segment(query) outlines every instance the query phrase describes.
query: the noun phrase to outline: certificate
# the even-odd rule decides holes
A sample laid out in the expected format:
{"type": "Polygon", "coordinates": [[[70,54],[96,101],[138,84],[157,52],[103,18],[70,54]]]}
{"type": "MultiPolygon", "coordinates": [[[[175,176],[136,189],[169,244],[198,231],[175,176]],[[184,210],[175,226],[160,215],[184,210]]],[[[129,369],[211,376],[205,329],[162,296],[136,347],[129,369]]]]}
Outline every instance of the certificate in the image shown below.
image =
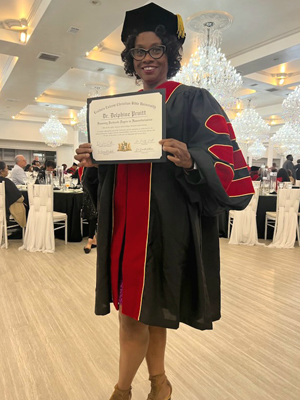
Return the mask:
{"type": "Polygon", "coordinates": [[[166,137],[165,94],[165,89],[159,89],[142,92],[134,93],[129,93],[118,95],[93,98],[88,98],[88,103],[87,120],[89,141],[92,145],[92,159],[94,163],[102,164],[121,163],[152,162],[162,162],[166,161],[166,156],[158,142],[166,137]]]}

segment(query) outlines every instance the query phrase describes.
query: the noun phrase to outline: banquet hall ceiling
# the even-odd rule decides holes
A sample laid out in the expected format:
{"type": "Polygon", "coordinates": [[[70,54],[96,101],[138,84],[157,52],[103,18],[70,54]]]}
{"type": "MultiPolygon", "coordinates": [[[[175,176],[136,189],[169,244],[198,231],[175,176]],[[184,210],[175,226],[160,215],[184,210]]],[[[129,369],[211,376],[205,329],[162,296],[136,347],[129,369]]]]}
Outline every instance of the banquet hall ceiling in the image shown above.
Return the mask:
{"type": "MultiPolygon", "coordinates": [[[[121,27],[126,10],[145,5],[146,1],[136,0],[24,0],[0,0],[0,120],[19,120],[43,122],[48,118],[49,110],[58,110],[61,123],[72,124],[76,119],[76,113],[84,106],[88,93],[87,85],[103,82],[110,86],[103,94],[112,94],[138,90],[134,80],[125,76],[119,54],[122,49],[120,39],[121,27]],[[19,41],[20,32],[7,29],[7,20],[23,18],[28,20],[28,42],[22,45],[19,41]],[[57,61],[50,61],[38,58],[43,53],[56,57],[57,61]]],[[[270,122],[272,115],[276,123],[281,123],[281,103],[290,91],[300,83],[300,0],[290,0],[286,3],[278,0],[200,0],[156,0],[157,4],[182,15],[184,21],[194,13],[206,10],[223,10],[233,15],[233,23],[223,34],[221,50],[243,76],[244,85],[239,97],[246,99],[251,98],[259,113],[270,122]],[[279,85],[275,75],[283,72],[289,75],[283,85],[279,85]]],[[[198,44],[194,33],[187,29],[187,38],[184,48],[183,59],[186,63],[198,44]]]]}

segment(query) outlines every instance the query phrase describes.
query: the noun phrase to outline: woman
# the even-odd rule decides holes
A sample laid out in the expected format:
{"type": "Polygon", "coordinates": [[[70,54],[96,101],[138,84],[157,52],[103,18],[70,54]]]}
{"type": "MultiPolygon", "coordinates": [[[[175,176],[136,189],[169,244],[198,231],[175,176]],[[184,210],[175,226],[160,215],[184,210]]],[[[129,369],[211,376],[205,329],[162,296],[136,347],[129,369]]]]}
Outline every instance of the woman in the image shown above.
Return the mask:
{"type": "MultiPolygon", "coordinates": [[[[143,7],[127,12],[122,33],[122,40],[125,46],[122,56],[126,73],[142,81],[144,91],[162,87],[166,91],[167,138],[160,141],[163,150],[168,154],[166,163],[122,164],[89,168],[84,183],[93,197],[98,199],[98,259],[96,293],[96,315],[104,315],[110,312],[110,301],[119,310],[120,326],[120,346],[119,379],[110,400],[131,400],[131,383],[142,361],[146,358],[151,384],[148,400],[170,400],[173,389],[165,374],[164,358],[166,343],[166,328],[178,329],[180,321],[198,329],[212,329],[212,322],[220,318],[220,290],[218,228],[216,215],[227,207],[242,209],[250,202],[253,189],[245,161],[237,145],[230,123],[219,105],[207,91],[167,81],[180,70],[181,50],[185,38],[182,19],[151,2],[143,7]],[[98,194],[91,183],[98,172],[99,187],[98,194]]],[[[94,167],[90,158],[91,144],[82,144],[77,151],[76,160],[86,167],[94,167]]]]}
{"type": "MultiPolygon", "coordinates": [[[[84,252],[88,255],[92,249],[97,247],[97,240],[95,235],[97,223],[97,210],[89,194],[86,190],[83,190],[83,196],[82,217],[88,221],[88,241],[84,248],[84,252]]],[[[81,183],[84,178],[84,176],[87,170],[81,167],[79,167],[76,171],[74,175],[78,178],[81,183]]],[[[97,176],[94,182],[93,181],[93,186],[98,186],[98,178],[97,176]]]]}
{"type": "Polygon", "coordinates": [[[12,214],[17,223],[23,228],[26,224],[26,214],[25,209],[23,203],[24,199],[21,193],[16,186],[11,180],[7,178],[8,174],[8,169],[6,163],[0,160],[0,183],[5,182],[5,193],[6,217],[8,222],[10,214],[12,214]]]}

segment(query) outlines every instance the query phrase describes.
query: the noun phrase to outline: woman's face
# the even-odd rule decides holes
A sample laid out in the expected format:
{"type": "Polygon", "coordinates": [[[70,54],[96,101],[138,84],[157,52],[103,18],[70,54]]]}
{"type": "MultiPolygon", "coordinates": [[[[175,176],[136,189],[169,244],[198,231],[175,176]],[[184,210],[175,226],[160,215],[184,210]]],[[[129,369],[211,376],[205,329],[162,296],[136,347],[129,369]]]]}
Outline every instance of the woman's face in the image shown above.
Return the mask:
{"type": "Polygon", "coordinates": [[[5,177],[7,177],[8,173],[8,168],[6,164],[5,167],[3,170],[0,170],[0,176],[5,177]]]}
{"type": "MultiPolygon", "coordinates": [[[[142,80],[143,82],[144,90],[148,90],[153,89],[163,83],[167,80],[168,64],[168,59],[165,53],[161,58],[157,59],[152,58],[148,52],[142,61],[133,60],[134,66],[135,71],[142,80]]],[[[159,37],[153,32],[141,32],[137,37],[135,43],[135,48],[142,48],[148,50],[154,46],[161,45],[162,43],[159,37]]]]}

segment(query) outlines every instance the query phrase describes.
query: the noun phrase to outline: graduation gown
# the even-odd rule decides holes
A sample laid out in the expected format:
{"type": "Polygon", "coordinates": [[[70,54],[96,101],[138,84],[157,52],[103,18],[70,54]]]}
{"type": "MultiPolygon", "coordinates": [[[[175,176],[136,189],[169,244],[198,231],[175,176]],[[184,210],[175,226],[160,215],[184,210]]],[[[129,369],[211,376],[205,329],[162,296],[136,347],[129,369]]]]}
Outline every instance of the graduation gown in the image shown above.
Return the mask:
{"type": "Polygon", "coordinates": [[[188,173],[171,163],[103,165],[98,167],[99,191],[92,183],[97,168],[89,168],[84,181],[85,186],[98,206],[98,246],[95,311],[97,315],[104,315],[110,312],[111,301],[118,310],[119,285],[122,280],[123,288],[122,313],[146,324],[177,329],[180,321],[200,330],[212,329],[212,322],[220,318],[220,266],[217,215],[225,209],[242,209],[246,207],[254,192],[252,184],[244,158],[238,147],[230,122],[218,103],[206,90],[187,86],[174,82],[167,82],[159,87],[166,89],[166,112],[167,138],[173,138],[186,143],[195,163],[196,169],[188,173]]]}

